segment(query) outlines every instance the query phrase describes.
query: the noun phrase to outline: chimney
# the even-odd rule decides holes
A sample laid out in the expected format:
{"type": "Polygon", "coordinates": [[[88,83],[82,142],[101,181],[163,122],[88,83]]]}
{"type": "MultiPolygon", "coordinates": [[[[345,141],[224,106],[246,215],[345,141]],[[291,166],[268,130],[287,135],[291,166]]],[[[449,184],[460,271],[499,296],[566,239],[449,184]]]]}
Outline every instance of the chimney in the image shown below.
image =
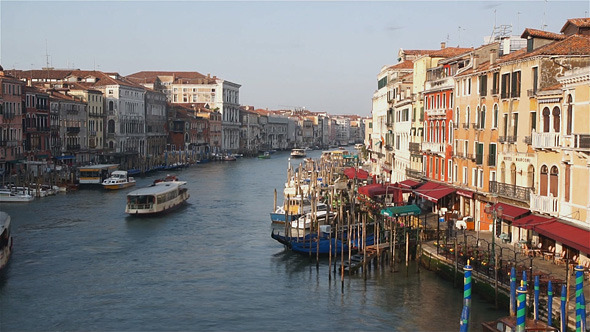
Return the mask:
{"type": "Polygon", "coordinates": [[[445,49],[446,47],[446,42],[442,41],[444,42],[441,42],[440,46],[441,44],[441,49],[445,49]]]}
{"type": "Polygon", "coordinates": [[[495,49],[491,49],[490,52],[489,56],[490,58],[490,64],[494,64],[496,62],[497,56],[497,50],[495,49]]]}
{"type": "Polygon", "coordinates": [[[472,61],[473,65],[473,68],[474,70],[477,69],[478,63],[478,56],[474,56],[472,61]]]}

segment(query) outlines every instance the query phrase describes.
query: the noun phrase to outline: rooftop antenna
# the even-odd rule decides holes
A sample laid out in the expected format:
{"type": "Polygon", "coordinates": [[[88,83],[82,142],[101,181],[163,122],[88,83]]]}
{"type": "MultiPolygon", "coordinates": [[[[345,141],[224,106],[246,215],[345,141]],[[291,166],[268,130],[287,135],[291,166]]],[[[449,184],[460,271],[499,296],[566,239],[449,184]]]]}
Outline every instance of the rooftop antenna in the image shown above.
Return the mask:
{"type": "Polygon", "coordinates": [[[458,46],[460,45],[461,41],[461,30],[465,31],[467,29],[460,27],[462,26],[458,26],[458,46]]]}
{"type": "Polygon", "coordinates": [[[519,10],[517,13],[517,21],[516,30],[517,32],[520,31],[519,20],[521,12],[519,10]]]}
{"type": "Polygon", "coordinates": [[[545,4],[545,6],[543,14],[543,19],[541,29],[542,30],[544,31],[547,26],[546,21],[546,16],[547,4],[547,0],[544,0],[545,4]]]}

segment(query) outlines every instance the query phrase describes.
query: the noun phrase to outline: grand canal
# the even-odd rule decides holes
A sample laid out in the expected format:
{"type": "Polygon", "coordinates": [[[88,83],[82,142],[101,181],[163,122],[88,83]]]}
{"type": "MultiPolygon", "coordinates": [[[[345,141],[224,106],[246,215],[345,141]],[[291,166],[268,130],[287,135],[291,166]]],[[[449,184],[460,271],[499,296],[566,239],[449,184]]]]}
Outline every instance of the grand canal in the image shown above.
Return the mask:
{"type": "MultiPolygon", "coordinates": [[[[417,273],[414,265],[406,272],[391,273],[387,270],[371,270],[366,281],[360,276],[346,277],[342,293],[339,279],[329,280],[327,261],[321,263],[319,269],[307,258],[287,251],[270,237],[271,227],[268,213],[272,208],[274,187],[280,192],[286,177],[288,153],[281,151],[268,160],[240,159],[235,162],[201,164],[175,173],[187,182],[191,196],[187,206],[176,212],[157,218],[130,218],[124,213],[125,195],[134,188],[109,193],[97,187],[40,199],[27,204],[1,204],[0,209],[12,215],[13,224],[14,252],[10,265],[0,276],[0,331],[83,330],[145,330],[302,331],[360,331],[377,330],[400,331],[458,331],[462,305],[462,290],[424,270],[417,273]]],[[[495,318],[502,314],[475,296],[472,313],[472,330],[477,331],[481,321],[495,318]]],[[[138,187],[147,186],[156,178],[166,174],[138,179],[138,187]]],[[[319,157],[319,151],[314,151],[310,156],[319,157]]]]}

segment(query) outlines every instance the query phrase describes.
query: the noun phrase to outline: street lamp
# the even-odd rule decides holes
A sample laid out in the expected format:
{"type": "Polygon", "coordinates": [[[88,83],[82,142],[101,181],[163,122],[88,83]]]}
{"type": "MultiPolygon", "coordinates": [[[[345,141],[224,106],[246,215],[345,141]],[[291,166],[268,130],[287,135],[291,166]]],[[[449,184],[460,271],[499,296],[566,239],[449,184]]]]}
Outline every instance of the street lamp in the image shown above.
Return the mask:
{"type": "Polygon", "coordinates": [[[495,249],[496,223],[496,219],[498,219],[502,217],[503,213],[503,207],[501,206],[496,207],[498,208],[493,208],[493,206],[489,203],[487,203],[485,207],[485,213],[490,216],[492,216],[493,221],[492,234],[492,241],[490,262],[491,262],[495,265],[495,249]]]}

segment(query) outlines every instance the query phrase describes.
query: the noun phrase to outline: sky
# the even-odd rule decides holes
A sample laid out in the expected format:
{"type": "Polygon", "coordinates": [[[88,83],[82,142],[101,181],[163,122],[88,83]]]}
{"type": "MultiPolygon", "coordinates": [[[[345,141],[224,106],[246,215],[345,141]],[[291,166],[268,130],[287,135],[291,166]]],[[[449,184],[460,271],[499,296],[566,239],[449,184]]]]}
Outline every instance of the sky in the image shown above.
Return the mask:
{"type": "Polygon", "coordinates": [[[194,71],[215,76],[240,85],[240,103],[258,108],[279,109],[305,108],[310,111],[367,116],[371,114],[371,98],[377,87],[377,76],[382,67],[396,64],[399,49],[438,49],[443,41],[449,46],[477,47],[482,45],[484,36],[492,34],[494,26],[511,25],[513,34],[520,36],[526,27],[559,32],[568,18],[588,17],[589,6],[587,1],[284,1],[21,1],[0,0],[0,64],[6,69],[39,69],[43,67],[93,69],[125,75],[148,70],[175,71],[194,71]]]}

